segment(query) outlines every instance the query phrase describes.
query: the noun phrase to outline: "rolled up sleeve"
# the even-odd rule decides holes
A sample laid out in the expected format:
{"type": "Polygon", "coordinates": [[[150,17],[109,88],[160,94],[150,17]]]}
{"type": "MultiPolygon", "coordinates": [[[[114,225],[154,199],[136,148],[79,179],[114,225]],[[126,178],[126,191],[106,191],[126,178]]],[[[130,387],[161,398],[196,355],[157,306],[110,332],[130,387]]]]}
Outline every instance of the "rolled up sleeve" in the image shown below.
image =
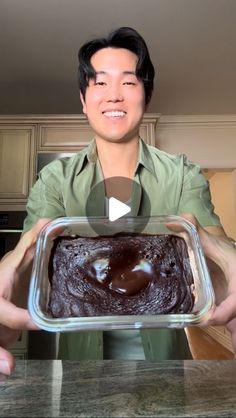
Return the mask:
{"type": "Polygon", "coordinates": [[[211,195],[208,181],[205,178],[201,171],[200,166],[189,161],[185,156],[183,161],[184,165],[183,188],[181,195],[181,198],[179,204],[179,214],[184,212],[188,212],[194,214],[203,227],[216,225],[220,227],[221,223],[219,218],[214,211],[214,206],[211,200],[211,195]]]}
{"type": "Polygon", "coordinates": [[[65,216],[65,210],[63,202],[62,193],[62,186],[61,184],[63,176],[62,175],[62,163],[58,160],[47,166],[39,173],[38,179],[35,184],[32,188],[28,199],[27,208],[27,216],[24,223],[24,232],[32,228],[32,227],[39,219],[44,218],[49,218],[54,219],[61,216],[65,216]]]}

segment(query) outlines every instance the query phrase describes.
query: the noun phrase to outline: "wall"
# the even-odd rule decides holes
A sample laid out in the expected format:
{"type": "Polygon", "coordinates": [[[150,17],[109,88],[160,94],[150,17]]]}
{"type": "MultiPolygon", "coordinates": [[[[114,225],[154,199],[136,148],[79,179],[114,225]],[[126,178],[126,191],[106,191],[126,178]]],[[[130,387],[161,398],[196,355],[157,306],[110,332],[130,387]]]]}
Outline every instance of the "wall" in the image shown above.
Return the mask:
{"type": "Polygon", "coordinates": [[[204,170],[204,174],[209,181],[212,197],[216,212],[219,216],[227,234],[236,239],[236,115],[228,115],[224,116],[218,115],[198,116],[161,116],[158,123],[157,129],[156,146],[168,152],[176,154],[181,153],[186,154],[189,159],[199,164],[204,170]]]}
{"type": "Polygon", "coordinates": [[[225,230],[227,235],[235,239],[236,241],[236,188],[235,186],[236,170],[232,170],[234,171],[216,172],[211,176],[209,180],[212,197],[213,204],[215,205],[215,209],[220,218],[225,230]]]}
{"type": "Polygon", "coordinates": [[[161,116],[158,123],[157,132],[156,145],[160,148],[172,153],[184,153],[192,160],[200,164],[204,168],[211,168],[215,169],[236,168],[236,115],[228,115],[224,116],[218,115],[199,116],[161,116]]]}

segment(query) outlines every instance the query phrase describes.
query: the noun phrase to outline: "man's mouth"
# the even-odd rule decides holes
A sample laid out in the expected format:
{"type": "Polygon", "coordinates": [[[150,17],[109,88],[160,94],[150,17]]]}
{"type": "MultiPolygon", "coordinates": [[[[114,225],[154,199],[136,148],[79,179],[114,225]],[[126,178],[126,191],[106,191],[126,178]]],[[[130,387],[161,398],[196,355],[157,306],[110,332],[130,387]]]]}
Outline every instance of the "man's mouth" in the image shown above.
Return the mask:
{"type": "Polygon", "coordinates": [[[115,111],[106,111],[102,112],[102,114],[108,117],[122,117],[126,115],[126,112],[118,110],[113,110],[115,111]]]}

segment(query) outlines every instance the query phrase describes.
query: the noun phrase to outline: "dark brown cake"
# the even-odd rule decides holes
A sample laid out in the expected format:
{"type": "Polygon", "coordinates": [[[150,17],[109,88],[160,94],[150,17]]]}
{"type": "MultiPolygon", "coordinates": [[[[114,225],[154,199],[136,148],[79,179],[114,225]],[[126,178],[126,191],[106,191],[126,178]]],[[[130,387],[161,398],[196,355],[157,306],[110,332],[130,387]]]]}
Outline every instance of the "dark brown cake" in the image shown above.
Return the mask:
{"type": "Polygon", "coordinates": [[[190,265],[186,243],[182,238],[172,235],[162,235],[158,236],[146,235],[136,235],[126,236],[118,235],[113,237],[86,238],[80,237],[60,237],[55,240],[49,264],[49,275],[51,283],[51,291],[48,310],[53,317],[66,317],[121,315],[159,314],[176,313],[188,313],[192,310],[194,299],[192,292],[193,277],[190,265]]]}

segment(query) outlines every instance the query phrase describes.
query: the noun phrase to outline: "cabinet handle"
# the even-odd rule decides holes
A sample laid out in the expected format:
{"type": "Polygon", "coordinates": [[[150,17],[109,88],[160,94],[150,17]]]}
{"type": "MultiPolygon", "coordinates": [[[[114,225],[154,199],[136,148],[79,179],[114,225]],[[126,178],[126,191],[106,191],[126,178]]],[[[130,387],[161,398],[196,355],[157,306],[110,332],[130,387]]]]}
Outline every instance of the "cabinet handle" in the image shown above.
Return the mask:
{"type": "Polygon", "coordinates": [[[24,231],[21,229],[0,229],[0,234],[3,233],[7,233],[11,234],[16,233],[21,233],[24,231]]]}

